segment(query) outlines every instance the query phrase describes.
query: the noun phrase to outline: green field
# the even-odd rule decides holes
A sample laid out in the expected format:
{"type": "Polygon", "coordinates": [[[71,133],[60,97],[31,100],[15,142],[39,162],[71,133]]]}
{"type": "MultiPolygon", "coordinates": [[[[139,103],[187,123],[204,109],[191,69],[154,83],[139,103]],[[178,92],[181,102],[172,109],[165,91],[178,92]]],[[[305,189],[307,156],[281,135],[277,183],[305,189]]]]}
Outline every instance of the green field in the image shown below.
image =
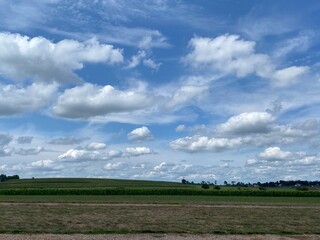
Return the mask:
{"type": "Polygon", "coordinates": [[[199,185],[184,184],[175,182],[152,181],[134,180],[108,179],[79,178],[44,178],[40,179],[16,179],[3,182],[0,183],[0,189],[25,188],[75,188],[79,189],[84,188],[117,188],[122,187],[129,188],[199,188],[199,185]]]}
{"type": "MultiPolygon", "coordinates": [[[[94,179],[23,179],[21,180],[12,180],[0,183],[0,193],[9,190],[8,194],[0,194],[0,210],[2,218],[0,228],[0,233],[83,233],[87,234],[110,233],[180,233],[205,234],[320,234],[320,197],[258,196],[245,196],[233,195],[245,192],[249,193],[274,192],[290,194],[301,193],[295,189],[273,189],[261,190],[253,188],[222,187],[220,191],[212,188],[208,190],[201,189],[200,185],[192,185],[170,182],[94,179]],[[131,194],[99,194],[95,195],[87,194],[63,194],[72,191],[86,193],[93,191],[106,191],[105,190],[131,194]],[[202,195],[210,192],[230,193],[230,195],[202,195]],[[145,194],[149,192],[161,193],[169,192],[174,194],[145,194]],[[187,192],[197,193],[193,195],[175,194],[187,192]],[[46,191],[50,193],[64,193],[45,195],[46,191]],[[137,192],[144,193],[139,195],[133,195],[137,192]],[[16,191],[21,194],[12,195],[16,191]],[[23,195],[24,192],[33,194],[23,195]]],[[[319,190],[310,190],[311,194],[319,190]]]]}
{"type": "Polygon", "coordinates": [[[101,179],[83,179],[71,178],[51,179],[33,179],[11,180],[0,183],[0,195],[186,195],[221,196],[249,196],[272,197],[320,197],[320,189],[312,188],[306,191],[300,191],[294,188],[272,188],[260,190],[259,188],[255,187],[222,186],[219,190],[210,185],[210,189],[202,189],[200,184],[185,184],[174,182],[147,181],[127,180],[101,179]]]}

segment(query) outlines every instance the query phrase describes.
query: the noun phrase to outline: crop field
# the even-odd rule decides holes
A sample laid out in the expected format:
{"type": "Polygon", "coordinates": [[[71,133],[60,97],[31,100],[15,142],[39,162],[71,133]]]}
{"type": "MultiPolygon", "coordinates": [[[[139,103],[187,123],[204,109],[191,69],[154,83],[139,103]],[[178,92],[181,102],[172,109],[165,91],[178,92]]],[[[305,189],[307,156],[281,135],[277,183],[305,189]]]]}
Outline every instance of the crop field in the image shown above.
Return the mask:
{"type": "MultiPolygon", "coordinates": [[[[167,233],[184,234],[273,234],[279,235],[306,234],[320,235],[320,197],[268,196],[196,195],[158,194],[143,194],[137,195],[131,194],[102,194],[98,195],[76,194],[26,194],[8,194],[17,191],[34,190],[40,192],[47,189],[56,190],[102,189],[106,188],[144,190],[163,189],[161,190],[184,189],[199,192],[217,191],[234,192],[232,188],[217,190],[203,190],[197,185],[185,185],[178,183],[121,180],[76,179],[35,179],[31,180],[17,180],[0,183],[0,206],[1,218],[0,233],[57,234],[106,234],[119,233],[123,234],[138,233],[146,233],[163,234],[167,233]],[[9,190],[6,195],[2,193],[9,190]]],[[[280,191],[271,189],[263,192],[272,191],[285,192],[300,192],[294,189],[280,191]]],[[[256,189],[246,190],[236,190],[239,191],[262,192],[256,189]]]]}

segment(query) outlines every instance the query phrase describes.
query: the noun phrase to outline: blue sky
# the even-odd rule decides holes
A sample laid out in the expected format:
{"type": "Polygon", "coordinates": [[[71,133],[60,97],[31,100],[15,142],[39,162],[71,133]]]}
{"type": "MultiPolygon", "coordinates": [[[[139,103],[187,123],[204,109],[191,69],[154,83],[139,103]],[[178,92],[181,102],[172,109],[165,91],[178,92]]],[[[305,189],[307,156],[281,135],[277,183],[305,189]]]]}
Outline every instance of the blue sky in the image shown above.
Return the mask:
{"type": "Polygon", "coordinates": [[[305,1],[290,0],[270,1],[234,1],[124,0],[67,1],[63,0],[23,1],[0,0],[0,172],[6,174],[19,174],[21,178],[38,177],[100,177],[180,181],[184,177],[191,181],[262,181],[298,179],[318,180],[320,176],[320,118],[320,80],[319,76],[320,54],[319,18],[320,2],[315,0],[305,1]]]}

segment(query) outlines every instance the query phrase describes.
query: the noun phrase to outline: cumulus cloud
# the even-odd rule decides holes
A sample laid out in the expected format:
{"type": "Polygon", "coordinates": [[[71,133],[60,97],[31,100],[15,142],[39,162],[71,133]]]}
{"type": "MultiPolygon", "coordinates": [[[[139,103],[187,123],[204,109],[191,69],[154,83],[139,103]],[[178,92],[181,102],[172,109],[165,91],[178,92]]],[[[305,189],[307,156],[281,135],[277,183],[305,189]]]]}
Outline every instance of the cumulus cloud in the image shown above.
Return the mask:
{"type": "Polygon", "coordinates": [[[5,116],[17,114],[36,110],[46,105],[51,99],[53,95],[56,91],[58,87],[54,84],[50,84],[34,83],[33,84],[24,88],[13,85],[0,86],[0,116],[5,116]]]}
{"type": "Polygon", "coordinates": [[[267,148],[257,155],[257,159],[250,159],[246,161],[246,167],[252,172],[260,176],[268,176],[269,179],[273,177],[276,178],[292,180],[293,179],[304,179],[308,176],[304,175],[307,171],[309,178],[312,175],[316,176],[312,170],[320,164],[320,157],[316,154],[308,154],[305,152],[294,152],[282,150],[280,147],[275,146],[267,148]]]}
{"type": "Polygon", "coordinates": [[[302,76],[308,72],[309,68],[304,66],[291,66],[287,68],[280,69],[273,63],[271,57],[266,54],[255,53],[255,48],[256,42],[244,40],[237,35],[230,35],[226,34],[213,38],[195,37],[190,40],[189,45],[191,51],[185,58],[186,62],[195,68],[203,69],[204,68],[223,74],[234,74],[238,77],[242,78],[250,74],[254,74],[262,78],[270,79],[275,87],[286,87],[296,83],[300,80],[302,76]]]}
{"type": "Polygon", "coordinates": [[[262,147],[271,146],[276,144],[285,145],[297,144],[318,146],[320,130],[320,120],[312,119],[306,121],[293,124],[283,125],[277,125],[274,118],[271,114],[264,112],[256,112],[243,115],[242,114],[232,117],[225,123],[218,125],[212,136],[195,135],[177,139],[170,143],[170,147],[176,150],[188,152],[211,151],[215,152],[224,151],[247,147],[262,147]]]}
{"type": "Polygon", "coordinates": [[[133,156],[138,156],[150,154],[154,154],[154,153],[150,148],[144,147],[133,147],[129,148],[126,148],[125,150],[126,156],[130,157],[133,156]]]}
{"type": "Polygon", "coordinates": [[[196,136],[180,138],[170,142],[170,147],[175,150],[183,151],[188,152],[211,151],[216,152],[228,150],[237,148],[245,144],[247,144],[246,143],[245,139],[241,138],[230,138],[232,139],[224,138],[210,138],[206,136],[204,136],[194,135],[196,136]]]}
{"type": "Polygon", "coordinates": [[[80,78],[73,72],[83,68],[84,63],[107,63],[111,64],[123,62],[122,50],[116,49],[111,45],[103,44],[99,43],[96,39],[92,39],[85,42],[81,42],[74,40],[65,40],[55,43],[43,37],[37,37],[31,38],[18,34],[4,33],[0,33],[0,75],[4,76],[10,79],[21,80],[32,79],[36,81],[47,82],[65,82],[78,79],[80,78]]]}
{"type": "Polygon", "coordinates": [[[269,161],[286,160],[292,159],[293,155],[291,152],[283,151],[278,147],[270,147],[266,149],[257,156],[261,159],[263,159],[269,161]]]}
{"type": "Polygon", "coordinates": [[[265,112],[251,112],[249,113],[244,113],[234,116],[230,117],[225,123],[218,125],[216,129],[217,133],[221,134],[232,135],[241,135],[253,133],[265,133],[271,131],[270,124],[274,122],[275,118],[269,113],[265,112]]]}
{"type": "Polygon", "coordinates": [[[95,143],[90,145],[88,145],[84,148],[73,148],[58,156],[59,160],[67,162],[75,162],[98,161],[106,161],[117,158],[126,157],[136,157],[149,154],[155,154],[150,148],[144,147],[135,147],[127,148],[123,151],[119,150],[105,150],[106,146],[105,146],[100,143],[95,143]]]}
{"type": "Polygon", "coordinates": [[[66,152],[58,156],[58,159],[66,161],[85,161],[104,160],[109,160],[108,155],[99,151],[91,151],[83,149],[71,149],[66,152]]]}
{"type": "Polygon", "coordinates": [[[235,73],[238,77],[242,77],[254,73],[262,77],[268,76],[273,69],[268,56],[264,54],[255,54],[255,42],[243,40],[237,35],[223,35],[215,38],[211,38],[195,37],[190,40],[189,45],[192,51],[187,55],[186,60],[188,63],[195,67],[202,67],[204,66],[209,67],[224,73],[235,73]]]}
{"type": "Polygon", "coordinates": [[[107,145],[105,143],[95,142],[91,142],[93,143],[89,143],[88,146],[87,144],[85,148],[88,150],[94,151],[95,150],[102,150],[107,148],[107,145]]]}
{"type": "Polygon", "coordinates": [[[144,126],[140,128],[137,128],[132,131],[128,134],[128,139],[130,140],[141,141],[145,140],[149,140],[153,139],[153,137],[150,131],[147,127],[144,126]]]}
{"type": "Polygon", "coordinates": [[[146,93],[133,90],[125,90],[127,91],[118,90],[109,85],[103,86],[99,86],[88,83],[83,85],[68,89],[61,95],[59,97],[56,103],[53,107],[53,113],[58,116],[69,118],[87,118],[107,115],[111,113],[131,112],[151,106],[153,99],[146,94],[146,93]]]}

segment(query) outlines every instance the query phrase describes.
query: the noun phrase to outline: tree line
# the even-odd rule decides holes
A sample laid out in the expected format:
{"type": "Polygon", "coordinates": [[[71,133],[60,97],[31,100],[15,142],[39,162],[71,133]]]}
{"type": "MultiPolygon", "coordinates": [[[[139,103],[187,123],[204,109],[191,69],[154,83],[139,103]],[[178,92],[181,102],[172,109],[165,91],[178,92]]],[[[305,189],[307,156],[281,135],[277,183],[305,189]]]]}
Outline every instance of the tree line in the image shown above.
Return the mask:
{"type": "MultiPolygon", "coordinates": [[[[256,186],[261,187],[295,187],[299,186],[308,187],[319,187],[320,185],[320,181],[316,181],[298,180],[281,180],[277,181],[273,181],[267,182],[260,183],[262,182],[248,183],[238,182],[232,181],[230,182],[224,181],[223,185],[228,186],[248,187],[252,187],[256,186]]],[[[212,185],[217,185],[217,181],[213,182],[203,181],[199,183],[190,182],[183,178],[181,182],[184,184],[191,184],[212,185]]]]}
{"type": "Polygon", "coordinates": [[[2,182],[13,179],[20,179],[18,175],[16,175],[8,176],[4,174],[0,174],[0,182],[2,182]]]}

